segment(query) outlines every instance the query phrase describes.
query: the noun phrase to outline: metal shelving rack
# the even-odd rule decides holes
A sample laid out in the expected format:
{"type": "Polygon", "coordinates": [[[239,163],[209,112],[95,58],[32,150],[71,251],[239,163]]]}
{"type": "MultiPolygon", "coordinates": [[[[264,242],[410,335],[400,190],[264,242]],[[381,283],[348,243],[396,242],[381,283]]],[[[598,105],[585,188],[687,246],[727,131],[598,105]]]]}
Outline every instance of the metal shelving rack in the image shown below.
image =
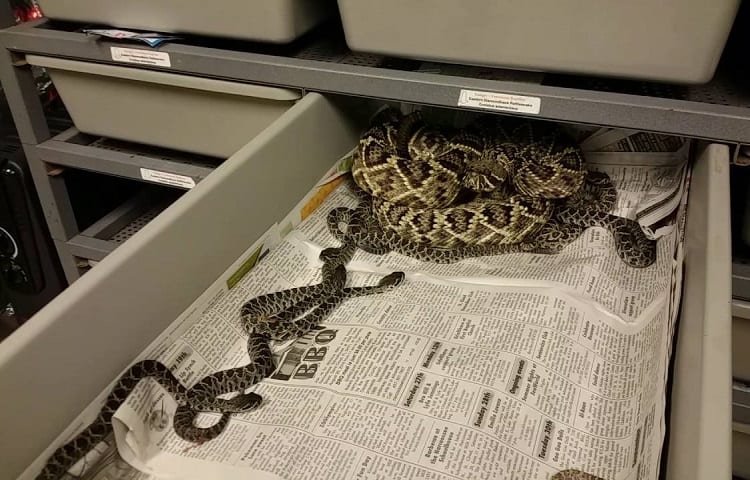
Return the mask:
{"type": "MultiPolygon", "coordinates": [[[[750,144],[750,85],[740,73],[722,68],[708,85],[683,86],[511,71],[499,69],[441,64],[351,52],[346,48],[339,25],[332,25],[286,47],[197,39],[188,39],[162,46],[158,50],[169,55],[172,64],[168,71],[200,76],[294,88],[305,90],[443,107],[456,108],[463,89],[537,97],[542,104],[536,117],[558,121],[644,130],[724,142],[735,145],[750,144]]],[[[50,134],[24,54],[33,54],[113,64],[111,47],[123,45],[80,33],[80,27],[41,20],[0,31],[0,73],[27,156],[33,167],[34,176],[49,224],[68,277],[71,281],[78,277],[77,258],[101,259],[114,244],[94,241],[101,232],[78,232],[64,185],[52,173],[61,166],[83,169],[140,180],[139,168],[150,168],[191,177],[198,182],[211,172],[215,163],[202,158],[85,136],[72,129],[53,138],[50,134]]],[[[131,67],[160,69],[158,67],[127,64],[131,67]]],[[[148,48],[129,43],[128,48],[148,48]]]]}
{"type": "Polygon", "coordinates": [[[100,261],[121,244],[136,233],[171,204],[175,200],[175,196],[156,195],[149,191],[143,191],[119,206],[65,243],[71,255],[96,262],[100,261]]]}
{"type": "Polygon", "coordinates": [[[83,134],[73,127],[37,146],[41,160],[51,164],[86,170],[143,181],[140,169],[156,169],[189,177],[198,182],[211,173],[219,161],[213,158],[176,152],[99,137],[94,137],[83,134]]]}

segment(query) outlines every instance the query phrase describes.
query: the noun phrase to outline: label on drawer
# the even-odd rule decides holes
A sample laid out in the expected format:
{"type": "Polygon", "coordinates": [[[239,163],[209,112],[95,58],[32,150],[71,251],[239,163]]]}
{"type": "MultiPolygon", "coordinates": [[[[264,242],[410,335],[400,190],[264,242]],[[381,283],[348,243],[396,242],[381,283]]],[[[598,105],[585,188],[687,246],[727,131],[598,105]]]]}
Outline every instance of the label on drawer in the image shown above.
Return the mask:
{"type": "Polygon", "coordinates": [[[531,114],[539,114],[541,106],[541,99],[537,97],[524,96],[482,91],[468,90],[461,90],[457,106],[464,107],[480,108],[489,110],[531,114]]]}
{"type": "Polygon", "coordinates": [[[172,173],[142,168],[140,170],[141,176],[144,180],[167,185],[188,189],[192,189],[196,184],[194,180],[190,177],[172,173]]]}
{"type": "Polygon", "coordinates": [[[168,53],[142,49],[138,49],[115,47],[111,47],[111,51],[112,59],[116,61],[128,63],[164,67],[171,67],[171,61],[168,53]]]}

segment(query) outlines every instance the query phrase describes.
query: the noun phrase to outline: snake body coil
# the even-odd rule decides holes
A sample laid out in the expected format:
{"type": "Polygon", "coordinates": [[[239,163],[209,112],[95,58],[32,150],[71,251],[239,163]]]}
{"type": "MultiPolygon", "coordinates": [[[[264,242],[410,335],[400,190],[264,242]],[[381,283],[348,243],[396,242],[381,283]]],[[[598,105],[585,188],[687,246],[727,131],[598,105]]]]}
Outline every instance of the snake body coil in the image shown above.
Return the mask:
{"type": "Polygon", "coordinates": [[[424,260],[443,263],[458,261],[468,257],[517,252],[558,253],[590,226],[606,227],[614,236],[618,255],[630,266],[640,268],[653,264],[656,258],[656,243],[647,238],[636,222],[609,213],[614,206],[617,193],[607,175],[586,170],[582,150],[554,124],[486,116],[465,128],[456,130],[428,125],[418,112],[406,116],[387,108],[376,117],[371,127],[361,138],[351,171],[362,201],[368,203],[375,219],[368,224],[370,240],[362,248],[374,252],[395,251],[424,260]]]}

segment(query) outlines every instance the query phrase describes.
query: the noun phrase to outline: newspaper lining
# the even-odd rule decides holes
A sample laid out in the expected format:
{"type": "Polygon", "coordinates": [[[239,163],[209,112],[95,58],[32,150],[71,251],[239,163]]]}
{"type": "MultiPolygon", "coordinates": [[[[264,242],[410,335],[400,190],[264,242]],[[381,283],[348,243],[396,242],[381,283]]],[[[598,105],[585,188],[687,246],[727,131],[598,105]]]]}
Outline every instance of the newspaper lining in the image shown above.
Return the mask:
{"type": "MultiPolygon", "coordinates": [[[[562,469],[577,468],[601,477],[619,479],[657,479],[665,424],[665,385],[681,277],[681,227],[689,178],[685,150],[673,154],[589,153],[589,167],[609,173],[620,191],[616,214],[638,219],[660,244],[657,264],[642,270],[626,267],[615,253],[611,237],[604,229],[592,228],[560,255],[512,254],[445,265],[426,264],[397,254],[377,257],[359,251],[349,266],[352,284],[374,284],[385,272],[406,271],[407,283],[387,294],[348,300],[315,331],[279,348],[278,370],[254,390],[266,399],[259,411],[235,416],[220,437],[199,447],[182,440],[170,428],[175,401],[154,381],[143,382],[116,415],[115,434],[121,457],[141,471],[122,478],[200,478],[317,479],[423,478],[434,479],[498,478],[543,479],[562,469]],[[648,211],[647,224],[637,212],[648,211]]],[[[225,286],[233,268],[198,300],[141,358],[158,358],[171,367],[188,387],[213,371],[246,363],[245,338],[236,312],[252,296],[320,281],[318,251],[336,243],[325,228],[325,215],[332,206],[353,205],[354,199],[346,185],[320,187],[329,193],[323,204],[281,240],[283,226],[272,230],[264,245],[278,244],[231,290],[225,286]]],[[[207,426],[219,417],[207,414],[200,417],[207,426]]],[[[296,211],[290,218],[306,216],[296,211]]]]}

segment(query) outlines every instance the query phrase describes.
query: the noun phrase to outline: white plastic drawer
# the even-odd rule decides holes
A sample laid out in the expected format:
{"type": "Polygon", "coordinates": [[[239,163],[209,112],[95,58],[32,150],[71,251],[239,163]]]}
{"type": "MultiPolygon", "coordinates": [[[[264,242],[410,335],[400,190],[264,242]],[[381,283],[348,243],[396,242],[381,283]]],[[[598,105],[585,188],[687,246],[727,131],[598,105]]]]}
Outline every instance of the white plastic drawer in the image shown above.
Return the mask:
{"type": "MultiPolygon", "coordinates": [[[[354,118],[316,95],[309,95],[274,124],[82,278],[0,346],[0,462],[3,478],[14,478],[28,467],[27,476],[40,469],[56,438],[90,402],[272,223],[281,219],[310,188],[323,172],[355,144],[362,125],[354,118]]],[[[685,480],[728,478],[731,471],[731,413],[729,204],[729,148],[718,145],[708,145],[698,149],[691,190],[686,232],[687,252],[684,300],[678,338],[675,344],[676,364],[673,388],[667,478],[685,480]]]]}
{"type": "Polygon", "coordinates": [[[232,0],[213,1],[208,9],[205,0],[161,0],[157,2],[147,0],[39,0],[39,4],[45,15],[49,18],[152,31],[182,33],[260,41],[286,43],[295,39],[335,13],[335,0],[232,0]]]}
{"type": "Polygon", "coordinates": [[[714,73],[732,26],[740,0],[663,0],[659,2],[603,0],[545,0],[527,1],[505,0],[474,0],[467,2],[448,0],[415,1],[385,0],[366,2],[354,0],[338,0],[347,42],[352,50],[430,60],[531,70],[615,76],[675,82],[699,83],[709,81],[714,73]]]}
{"type": "Polygon", "coordinates": [[[321,95],[310,93],[224,163],[68,289],[0,345],[0,435],[0,479],[16,478],[120,371],[202,293],[223,272],[272,225],[283,218],[329,169],[335,160],[344,156],[355,144],[367,119],[344,114],[341,108],[321,95]]]}
{"type": "Polygon", "coordinates": [[[233,154],[251,138],[273,123],[302,97],[299,91],[190,76],[164,72],[29,55],[25,58],[30,64],[46,68],[76,126],[81,132],[144,144],[224,158],[233,154]]]}
{"type": "Polygon", "coordinates": [[[729,148],[725,145],[707,144],[697,150],[691,183],[685,239],[686,254],[682,303],[677,336],[674,346],[674,366],[669,435],[666,478],[679,480],[731,478],[731,396],[732,392],[731,369],[731,252],[729,174],[729,148]]]}

